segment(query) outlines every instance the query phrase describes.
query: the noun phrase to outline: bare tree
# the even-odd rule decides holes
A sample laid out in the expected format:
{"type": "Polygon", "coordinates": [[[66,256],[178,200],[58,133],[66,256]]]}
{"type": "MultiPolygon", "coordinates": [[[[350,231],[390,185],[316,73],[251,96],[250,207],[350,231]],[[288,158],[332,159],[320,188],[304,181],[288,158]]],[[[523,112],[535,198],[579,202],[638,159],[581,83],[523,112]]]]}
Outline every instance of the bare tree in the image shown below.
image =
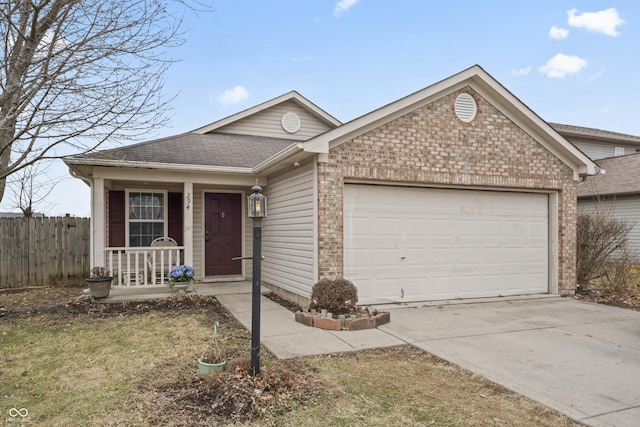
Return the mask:
{"type": "Polygon", "coordinates": [[[8,192],[7,197],[13,208],[19,209],[22,213],[24,217],[32,217],[38,209],[41,213],[43,208],[52,204],[47,198],[58,183],[66,179],[71,179],[71,177],[66,178],[50,176],[45,170],[47,166],[45,162],[40,162],[25,167],[13,174],[7,180],[7,184],[8,192]]]}
{"type": "Polygon", "coordinates": [[[0,0],[0,91],[0,202],[4,196],[7,177],[42,160],[58,158],[65,154],[90,152],[109,138],[128,138],[139,137],[162,123],[167,110],[160,93],[164,73],[173,61],[165,55],[166,48],[182,43],[179,32],[182,14],[188,5],[181,0],[0,0]]]}

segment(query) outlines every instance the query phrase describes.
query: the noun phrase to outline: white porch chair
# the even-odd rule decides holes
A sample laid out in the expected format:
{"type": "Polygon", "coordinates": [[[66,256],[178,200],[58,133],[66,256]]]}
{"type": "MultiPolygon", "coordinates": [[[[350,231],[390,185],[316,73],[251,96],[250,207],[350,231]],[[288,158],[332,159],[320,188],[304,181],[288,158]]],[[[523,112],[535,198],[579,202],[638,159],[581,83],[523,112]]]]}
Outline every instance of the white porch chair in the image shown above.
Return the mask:
{"type": "Polygon", "coordinates": [[[147,266],[150,280],[152,284],[157,284],[159,283],[164,285],[166,280],[168,283],[168,274],[175,266],[179,265],[180,260],[179,252],[171,248],[178,247],[176,240],[170,237],[158,237],[151,242],[150,246],[153,248],[161,248],[159,249],[153,249],[147,259],[147,266]]]}

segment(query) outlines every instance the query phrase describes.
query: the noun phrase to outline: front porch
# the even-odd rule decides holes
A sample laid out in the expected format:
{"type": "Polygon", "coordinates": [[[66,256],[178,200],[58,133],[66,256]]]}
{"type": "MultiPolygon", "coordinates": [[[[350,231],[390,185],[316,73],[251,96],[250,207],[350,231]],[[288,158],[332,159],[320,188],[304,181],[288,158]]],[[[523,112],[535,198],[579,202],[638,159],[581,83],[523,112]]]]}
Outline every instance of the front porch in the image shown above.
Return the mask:
{"type": "Polygon", "coordinates": [[[168,273],[176,266],[184,263],[185,246],[150,246],[148,247],[110,247],[105,249],[105,265],[115,279],[115,286],[119,288],[136,287],[169,286],[168,273]]]}
{"type": "MultiPolygon", "coordinates": [[[[96,299],[95,302],[104,303],[115,303],[127,301],[167,298],[178,294],[176,290],[171,288],[167,285],[163,286],[147,287],[125,287],[124,286],[112,286],[109,296],[103,299],[96,299]]],[[[252,281],[239,281],[237,282],[194,283],[193,287],[187,290],[186,295],[221,296],[219,295],[252,294],[252,281]]],[[[269,294],[271,290],[261,285],[261,294],[269,294]]]]}
{"type": "Polygon", "coordinates": [[[168,274],[176,265],[189,265],[195,269],[195,279],[200,281],[215,280],[221,281],[242,280],[251,277],[251,264],[237,260],[238,257],[251,256],[252,229],[244,214],[246,190],[255,182],[255,178],[236,176],[222,180],[214,174],[206,175],[194,174],[193,182],[184,182],[187,174],[175,175],[169,172],[156,176],[150,171],[139,177],[143,182],[137,181],[138,174],[120,171],[119,180],[94,178],[92,199],[93,203],[91,265],[105,266],[115,278],[114,285],[120,287],[168,286],[168,274]]]}

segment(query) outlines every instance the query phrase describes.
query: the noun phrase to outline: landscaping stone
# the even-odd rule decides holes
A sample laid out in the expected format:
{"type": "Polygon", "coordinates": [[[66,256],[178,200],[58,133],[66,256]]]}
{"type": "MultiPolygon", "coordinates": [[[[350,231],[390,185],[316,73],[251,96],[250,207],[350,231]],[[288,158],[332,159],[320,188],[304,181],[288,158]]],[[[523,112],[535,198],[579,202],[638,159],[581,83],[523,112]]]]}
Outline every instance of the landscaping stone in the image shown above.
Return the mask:
{"type": "Polygon", "coordinates": [[[342,323],[340,319],[325,318],[321,317],[319,318],[314,318],[313,326],[319,328],[327,330],[335,330],[337,331],[342,330],[342,323]]]}
{"type": "Polygon", "coordinates": [[[306,312],[298,311],[299,312],[295,312],[295,318],[296,322],[304,324],[304,325],[312,327],[314,323],[314,318],[311,314],[306,312]]]}
{"type": "Polygon", "coordinates": [[[312,327],[328,330],[333,330],[337,331],[344,330],[360,330],[377,328],[379,326],[390,322],[390,312],[378,312],[374,315],[368,314],[350,315],[348,319],[345,315],[341,315],[336,319],[331,318],[328,313],[321,313],[314,310],[310,311],[299,311],[295,313],[295,318],[296,322],[312,327]]]}

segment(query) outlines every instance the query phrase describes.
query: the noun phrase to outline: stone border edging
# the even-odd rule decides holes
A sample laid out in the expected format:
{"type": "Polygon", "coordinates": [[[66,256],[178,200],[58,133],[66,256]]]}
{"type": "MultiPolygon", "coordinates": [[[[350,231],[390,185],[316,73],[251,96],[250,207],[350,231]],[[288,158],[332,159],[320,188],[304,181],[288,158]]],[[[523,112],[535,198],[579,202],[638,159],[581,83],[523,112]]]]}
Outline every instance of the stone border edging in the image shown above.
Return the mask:
{"type": "Polygon", "coordinates": [[[336,331],[345,330],[356,330],[373,329],[379,326],[390,322],[390,312],[379,312],[375,315],[360,317],[355,315],[348,317],[344,315],[340,315],[337,319],[326,317],[322,317],[319,313],[315,314],[309,312],[299,311],[294,313],[296,322],[301,323],[307,326],[336,331]]]}

